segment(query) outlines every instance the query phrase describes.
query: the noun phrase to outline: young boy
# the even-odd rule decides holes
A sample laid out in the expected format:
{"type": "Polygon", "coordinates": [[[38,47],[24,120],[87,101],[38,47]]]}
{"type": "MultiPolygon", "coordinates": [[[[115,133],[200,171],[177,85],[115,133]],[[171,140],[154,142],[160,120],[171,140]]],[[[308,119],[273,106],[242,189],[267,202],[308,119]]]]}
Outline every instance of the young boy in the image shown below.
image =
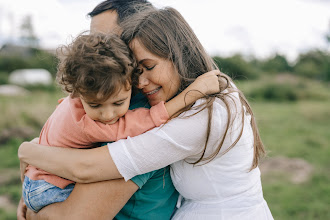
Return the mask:
{"type": "MultiPolygon", "coordinates": [[[[96,143],[113,141],[140,134],[152,128],[159,126],[164,123],[179,110],[187,105],[191,104],[213,89],[206,86],[207,78],[199,78],[180,94],[167,103],[162,102],[148,109],[142,108],[130,111],[128,110],[132,91],[132,75],[136,68],[136,64],[127,45],[117,35],[90,34],[92,35],[79,35],[70,45],[61,47],[58,51],[60,62],[58,67],[57,80],[64,90],[71,95],[63,99],[44,125],[40,135],[39,144],[62,147],[85,148],[96,147],[96,143]],[[192,95],[187,95],[189,91],[201,91],[192,95]]],[[[45,171],[29,165],[26,170],[23,186],[23,196],[26,206],[36,212],[45,206],[57,202],[62,202],[69,196],[74,187],[74,182],[49,173],[45,171]]]]}

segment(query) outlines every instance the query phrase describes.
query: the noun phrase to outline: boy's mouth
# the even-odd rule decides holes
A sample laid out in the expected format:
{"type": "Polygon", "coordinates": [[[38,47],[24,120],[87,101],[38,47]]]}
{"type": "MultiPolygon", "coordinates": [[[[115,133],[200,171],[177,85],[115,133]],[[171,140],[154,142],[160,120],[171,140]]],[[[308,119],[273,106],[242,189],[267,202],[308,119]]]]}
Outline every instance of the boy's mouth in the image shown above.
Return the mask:
{"type": "Polygon", "coordinates": [[[107,121],[102,121],[103,124],[114,124],[117,120],[117,118],[112,119],[107,121]]]}

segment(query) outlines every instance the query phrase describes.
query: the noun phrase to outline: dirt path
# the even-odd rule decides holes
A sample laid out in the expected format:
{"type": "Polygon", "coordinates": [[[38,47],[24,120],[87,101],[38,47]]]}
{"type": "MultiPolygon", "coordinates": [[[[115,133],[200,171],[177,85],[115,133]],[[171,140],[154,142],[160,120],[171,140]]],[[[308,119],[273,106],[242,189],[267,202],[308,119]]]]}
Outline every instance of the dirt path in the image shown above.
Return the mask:
{"type": "Polygon", "coordinates": [[[311,176],[313,172],[313,166],[306,161],[300,158],[289,158],[281,156],[277,157],[266,158],[260,165],[260,168],[262,175],[265,179],[270,179],[275,178],[280,175],[280,176],[284,176],[289,179],[289,181],[295,184],[300,184],[305,182],[308,181],[311,176]]]}

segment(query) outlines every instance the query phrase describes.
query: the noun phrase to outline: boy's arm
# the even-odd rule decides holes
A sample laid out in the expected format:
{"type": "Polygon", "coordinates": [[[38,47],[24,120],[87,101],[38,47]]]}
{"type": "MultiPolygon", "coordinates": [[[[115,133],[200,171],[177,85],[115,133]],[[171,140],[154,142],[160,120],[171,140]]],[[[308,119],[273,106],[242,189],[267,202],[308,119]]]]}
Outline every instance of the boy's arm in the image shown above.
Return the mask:
{"type": "Polygon", "coordinates": [[[85,134],[89,137],[90,142],[101,142],[118,141],[116,140],[127,138],[128,136],[132,137],[138,135],[147,131],[164,123],[169,119],[169,115],[165,107],[164,102],[161,102],[154,106],[149,109],[143,108],[139,108],[134,110],[130,110],[114,124],[109,125],[94,121],[86,116],[84,119],[84,130],[85,134]]]}
{"type": "Polygon", "coordinates": [[[193,103],[206,95],[218,93],[220,92],[219,84],[219,80],[218,76],[220,76],[220,71],[218,70],[213,70],[211,71],[203,74],[196,78],[197,79],[184,90],[179,94],[165,104],[165,106],[169,115],[172,116],[176,113],[181,109],[193,103]]]}
{"type": "Polygon", "coordinates": [[[145,132],[164,123],[179,110],[201,98],[207,94],[219,93],[219,86],[218,75],[220,75],[220,71],[214,70],[200,76],[182,92],[167,103],[161,102],[149,109],[141,108],[129,111],[114,124],[110,125],[106,125],[99,122],[95,122],[90,119],[89,121],[86,116],[85,131],[89,137],[91,142],[101,142],[114,141],[126,138],[129,136],[133,137],[145,132]]]}

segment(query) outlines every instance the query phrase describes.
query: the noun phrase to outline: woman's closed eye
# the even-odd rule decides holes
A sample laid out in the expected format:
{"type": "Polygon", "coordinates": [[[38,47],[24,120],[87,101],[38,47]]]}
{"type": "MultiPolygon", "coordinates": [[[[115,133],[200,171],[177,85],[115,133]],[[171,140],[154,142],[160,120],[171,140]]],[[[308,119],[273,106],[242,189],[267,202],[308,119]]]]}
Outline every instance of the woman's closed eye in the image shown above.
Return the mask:
{"type": "Polygon", "coordinates": [[[153,66],[144,66],[145,69],[149,71],[153,69],[156,65],[151,65],[153,66]]]}

